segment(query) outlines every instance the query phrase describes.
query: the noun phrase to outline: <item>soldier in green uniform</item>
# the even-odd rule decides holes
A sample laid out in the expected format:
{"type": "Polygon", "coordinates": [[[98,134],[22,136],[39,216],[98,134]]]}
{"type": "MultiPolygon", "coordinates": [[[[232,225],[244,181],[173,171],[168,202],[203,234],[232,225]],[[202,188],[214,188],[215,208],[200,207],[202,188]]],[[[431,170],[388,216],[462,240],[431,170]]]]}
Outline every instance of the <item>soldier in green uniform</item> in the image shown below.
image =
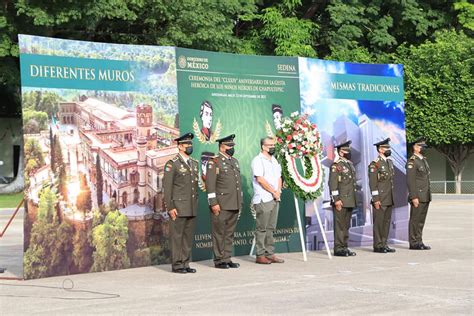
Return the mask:
{"type": "Polygon", "coordinates": [[[431,247],[423,243],[422,234],[429,205],[431,200],[430,179],[430,168],[426,159],[423,155],[423,151],[427,147],[424,138],[419,138],[408,145],[413,149],[413,155],[407,160],[407,182],[409,195],[408,199],[411,206],[410,210],[409,231],[409,248],[415,250],[429,250],[431,247]]]}
{"type": "Polygon", "coordinates": [[[357,254],[348,248],[349,230],[353,207],[356,207],[356,176],[355,169],[351,161],[351,152],[350,148],[351,140],[335,146],[340,158],[333,163],[330,170],[329,181],[329,186],[334,217],[334,256],[354,256],[357,254]]]}
{"type": "Polygon", "coordinates": [[[212,239],[213,243],[214,263],[216,268],[224,269],[233,268],[238,268],[240,265],[231,261],[234,232],[237,224],[238,214],[242,207],[242,197],[240,167],[237,159],[233,157],[234,153],[234,134],[217,140],[219,144],[219,155],[208,161],[206,175],[206,188],[208,195],[208,200],[211,210],[212,239]]]}
{"type": "Polygon", "coordinates": [[[390,144],[389,146],[390,137],[375,144],[379,155],[375,160],[370,163],[369,167],[369,185],[372,197],[373,213],[373,244],[374,252],[381,253],[395,252],[395,249],[388,247],[387,242],[390,226],[393,204],[394,206],[394,171],[393,162],[388,158],[391,154],[390,144]]]}
{"type": "Polygon", "coordinates": [[[191,254],[194,230],[198,207],[198,162],[190,156],[193,150],[192,143],[194,136],[191,132],[175,139],[178,145],[179,152],[177,156],[170,160],[165,164],[163,181],[164,197],[165,206],[171,219],[170,224],[170,238],[171,250],[172,272],[179,273],[195,273],[196,269],[190,268],[189,263],[191,254]]]}

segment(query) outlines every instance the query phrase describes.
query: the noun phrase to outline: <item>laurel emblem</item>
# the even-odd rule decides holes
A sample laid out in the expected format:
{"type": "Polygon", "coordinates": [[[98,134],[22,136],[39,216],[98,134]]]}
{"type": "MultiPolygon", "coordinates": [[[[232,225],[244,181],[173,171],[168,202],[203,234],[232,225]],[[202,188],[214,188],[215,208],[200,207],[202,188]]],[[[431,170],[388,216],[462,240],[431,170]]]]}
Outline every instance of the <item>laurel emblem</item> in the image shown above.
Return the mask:
{"type": "Polygon", "coordinates": [[[181,68],[185,68],[186,66],[187,61],[185,56],[182,55],[178,57],[178,64],[181,68]]]}
{"type": "Polygon", "coordinates": [[[194,133],[197,137],[200,143],[206,144],[210,144],[215,143],[216,140],[219,139],[221,133],[222,127],[222,123],[221,125],[220,118],[217,122],[216,127],[212,133],[212,134],[209,140],[206,140],[206,136],[201,132],[200,127],[198,122],[195,117],[193,123],[193,129],[194,133]]]}
{"type": "Polygon", "coordinates": [[[274,135],[272,127],[268,121],[266,121],[265,125],[265,129],[268,137],[273,138],[274,138],[275,135],[274,135]]]}
{"type": "Polygon", "coordinates": [[[200,173],[198,181],[199,188],[204,192],[206,192],[205,180],[203,178],[201,172],[200,173]]]}

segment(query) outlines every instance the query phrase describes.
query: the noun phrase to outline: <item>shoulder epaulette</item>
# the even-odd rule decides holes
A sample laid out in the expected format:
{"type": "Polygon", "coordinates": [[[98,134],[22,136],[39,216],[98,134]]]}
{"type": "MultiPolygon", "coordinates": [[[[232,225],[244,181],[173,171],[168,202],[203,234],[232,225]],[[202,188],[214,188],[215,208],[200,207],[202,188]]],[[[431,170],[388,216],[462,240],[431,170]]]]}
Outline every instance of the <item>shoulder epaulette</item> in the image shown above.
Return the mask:
{"type": "Polygon", "coordinates": [[[179,161],[179,156],[177,155],[172,159],[171,160],[171,161],[176,162],[178,159],[179,161]]]}

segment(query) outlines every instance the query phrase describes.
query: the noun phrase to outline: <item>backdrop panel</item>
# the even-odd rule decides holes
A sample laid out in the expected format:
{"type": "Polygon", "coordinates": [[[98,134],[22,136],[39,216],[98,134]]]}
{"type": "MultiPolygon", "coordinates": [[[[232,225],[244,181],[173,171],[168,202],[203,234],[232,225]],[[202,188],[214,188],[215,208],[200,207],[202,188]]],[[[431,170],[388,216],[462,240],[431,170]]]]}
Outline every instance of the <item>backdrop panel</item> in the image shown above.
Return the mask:
{"type": "MultiPolygon", "coordinates": [[[[177,68],[180,127],[182,132],[191,131],[196,134],[193,156],[205,166],[209,153],[218,154],[216,139],[235,133],[236,152],[234,156],[239,159],[244,197],[244,205],[235,234],[234,251],[235,255],[248,254],[252,244],[255,221],[250,209],[250,203],[252,195],[251,160],[260,152],[260,139],[275,132],[275,126],[272,109],[274,105],[279,105],[283,110],[283,115],[288,115],[294,111],[299,111],[299,86],[297,58],[250,56],[216,53],[177,48],[177,68]]],[[[292,194],[288,189],[283,192],[276,234],[277,241],[276,248],[278,252],[300,251],[299,232],[296,221],[296,216],[292,194]]],[[[193,258],[198,259],[212,258],[212,244],[210,232],[210,213],[204,186],[201,185],[202,190],[199,197],[199,212],[193,252],[193,258]]]]}
{"type": "MultiPolygon", "coordinates": [[[[163,166],[178,152],[171,140],[184,131],[194,130],[198,136],[203,132],[199,106],[206,99],[213,105],[214,120],[210,129],[212,142],[196,143],[197,160],[204,151],[217,152],[216,137],[232,133],[237,135],[238,150],[236,157],[241,160],[245,205],[236,234],[235,255],[248,254],[253,238],[254,220],[249,210],[251,192],[250,161],[259,151],[259,139],[274,132],[272,105],[278,103],[286,113],[299,110],[299,86],[297,58],[251,57],[183,50],[179,50],[180,58],[175,61],[175,48],[97,43],[20,35],[20,46],[25,152],[26,197],[24,273],[26,278],[33,278],[135,267],[169,262],[168,217],[163,207],[162,186],[163,166]],[[180,112],[178,116],[178,97],[177,64],[180,70],[179,85],[180,112]],[[135,141],[141,135],[148,140],[142,147],[135,141]],[[203,59],[210,72],[199,73],[203,59]],[[220,86],[208,87],[208,76],[220,86]]],[[[291,192],[285,192],[277,235],[277,251],[300,251],[291,192]]],[[[206,195],[202,193],[200,200],[199,222],[196,232],[193,260],[211,259],[210,226],[206,195]]]]}
{"type": "Polygon", "coordinates": [[[154,209],[161,199],[161,187],[157,186],[165,162],[176,154],[176,148],[171,146],[171,140],[179,134],[176,117],[178,112],[175,61],[175,49],[171,47],[121,45],[76,41],[30,36],[20,36],[20,51],[25,151],[25,191],[27,202],[24,230],[25,235],[24,276],[30,278],[108,270],[164,263],[169,259],[168,226],[159,206],[156,214],[154,209]],[[139,135],[147,139],[146,145],[138,146],[136,140],[139,135]]]}
{"type": "MultiPolygon", "coordinates": [[[[322,162],[326,177],[324,194],[317,202],[320,214],[323,220],[327,238],[333,243],[333,215],[330,203],[330,195],[328,185],[329,169],[335,158],[334,146],[348,139],[352,140],[352,155],[357,174],[357,208],[353,211],[350,232],[350,246],[372,245],[372,209],[370,204],[371,198],[368,182],[368,164],[378,156],[373,144],[387,137],[391,137],[392,154],[395,170],[395,206],[393,212],[390,233],[391,243],[400,240],[407,241],[408,208],[406,184],[406,146],[403,92],[403,66],[390,64],[384,65],[346,63],[303,58],[299,58],[301,101],[302,111],[308,113],[311,121],[317,124],[320,131],[324,149],[322,162]]],[[[317,250],[324,247],[322,235],[317,223],[313,205],[309,203],[306,205],[307,227],[307,240],[309,249],[317,250]]]]}

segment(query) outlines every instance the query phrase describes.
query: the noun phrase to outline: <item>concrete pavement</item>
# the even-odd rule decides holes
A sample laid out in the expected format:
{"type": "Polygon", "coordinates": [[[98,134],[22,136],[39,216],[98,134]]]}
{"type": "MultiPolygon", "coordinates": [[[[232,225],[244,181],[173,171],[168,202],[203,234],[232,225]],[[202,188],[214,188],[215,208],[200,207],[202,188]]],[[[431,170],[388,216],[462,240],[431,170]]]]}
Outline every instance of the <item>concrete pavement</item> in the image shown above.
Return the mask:
{"type": "Polygon", "coordinates": [[[256,265],[251,257],[239,257],[233,261],[241,263],[241,269],[219,270],[212,268],[212,261],[195,262],[191,265],[199,270],[195,275],[178,275],[170,273],[169,265],[24,281],[0,281],[0,310],[2,315],[33,314],[190,314],[221,314],[250,315],[272,314],[291,315],[305,314],[364,315],[396,314],[421,315],[473,314],[473,220],[474,204],[472,198],[455,200],[442,198],[434,201],[428,214],[424,239],[433,249],[429,251],[415,251],[407,249],[407,244],[395,245],[396,254],[375,254],[368,248],[354,249],[358,256],[349,258],[335,257],[330,261],[324,251],[308,253],[308,262],[303,262],[301,253],[281,254],[287,263],[266,266],[256,265]],[[73,290],[63,290],[72,286],[73,290]]]}

